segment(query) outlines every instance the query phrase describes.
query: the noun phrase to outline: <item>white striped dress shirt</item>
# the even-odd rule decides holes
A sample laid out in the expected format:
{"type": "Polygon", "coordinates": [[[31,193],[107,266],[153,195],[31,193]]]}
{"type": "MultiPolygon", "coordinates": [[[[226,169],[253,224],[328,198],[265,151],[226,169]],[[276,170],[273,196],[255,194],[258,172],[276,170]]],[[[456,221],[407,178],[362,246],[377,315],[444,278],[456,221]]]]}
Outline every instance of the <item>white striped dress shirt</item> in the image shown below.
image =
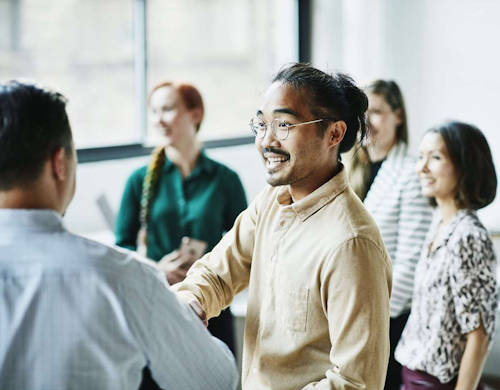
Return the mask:
{"type": "Polygon", "coordinates": [[[418,262],[424,241],[432,220],[432,209],[427,199],[422,196],[420,183],[415,168],[416,159],[409,155],[405,144],[399,143],[392,148],[377,174],[368,192],[364,202],[365,206],[375,219],[393,264],[393,284],[390,305],[390,313],[392,318],[396,317],[410,309],[413,290],[415,269],[418,262]]]}
{"type": "Polygon", "coordinates": [[[16,210],[0,209],[0,389],[51,389],[133,390],[139,387],[144,366],[149,366],[153,377],[163,389],[234,389],[237,379],[236,367],[229,351],[221,342],[211,337],[200,321],[186,305],[180,303],[168,287],[163,277],[154,267],[139,260],[134,253],[101,244],[70,233],[63,226],[60,216],[52,210],[16,210]]]}

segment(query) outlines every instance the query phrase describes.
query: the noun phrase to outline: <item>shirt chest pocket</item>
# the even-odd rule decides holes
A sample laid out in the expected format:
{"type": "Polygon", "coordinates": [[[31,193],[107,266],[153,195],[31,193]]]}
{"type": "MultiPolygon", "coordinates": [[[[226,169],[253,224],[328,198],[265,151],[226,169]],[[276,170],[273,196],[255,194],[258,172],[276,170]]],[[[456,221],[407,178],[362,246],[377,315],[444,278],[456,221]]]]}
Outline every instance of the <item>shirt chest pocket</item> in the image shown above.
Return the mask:
{"type": "Polygon", "coordinates": [[[291,289],[285,290],[282,295],[279,309],[280,315],[280,322],[284,328],[297,332],[306,332],[307,328],[308,312],[309,289],[301,287],[302,288],[291,289]]]}

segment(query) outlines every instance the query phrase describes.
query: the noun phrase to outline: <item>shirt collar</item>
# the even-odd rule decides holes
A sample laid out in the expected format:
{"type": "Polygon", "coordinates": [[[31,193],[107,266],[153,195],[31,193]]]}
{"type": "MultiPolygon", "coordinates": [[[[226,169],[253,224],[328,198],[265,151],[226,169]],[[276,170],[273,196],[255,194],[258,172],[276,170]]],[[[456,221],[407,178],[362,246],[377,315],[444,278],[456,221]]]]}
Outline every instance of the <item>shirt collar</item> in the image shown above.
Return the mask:
{"type": "Polygon", "coordinates": [[[0,231],[4,232],[15,231],[60,231],[64,230],[62,218],[56,211],[48,209],[0,209],[0,231]]]}
{"type": "Polygon", "coordinates": [[[344,166],[341,163],[341,169],[335,176],[311,193],[302,199],[292,204],[292,198],[288,186],[283,186],[278,192],[276,200],[281,207],[287,208],[291,208],[303,222],[308,218],[333,200],[348,187],[347,177],[344,166]]]}
{"type": "Polygon", "coordinates": [[[215,165],[214,161],[213,161],[207,157],[205,151],[201,150],[197,163],[193,171],[190,176],[194,176],[203,173],[211,174],[214,170],[215,169],[215,165]]]}
{"type": "MultiPolygon", "coordinates": [[[[211,174],[215,169],[216,166],[214,161],[207,157],[205,151],[202,149],[201,151],[195,167],[189,177],[197,176],[203,173],[211,174]]],[[[166,172],[168,172],[175,167],[174,163],[166,157],[165,162],[163,169],[166,172]]]]}
{"type": "Polygon", "coordinates": [[[399,165],[401,162],[405,157],[407,153],[407,145],[403,142],[400,141],[392,147],[387,156],[385,160],[395,165],[399,165]]]}
{"type": "MultiPolygon", "coordinates": [[[[468,215],[476,211],[465,209],[460,209],[452,219],[449,223],[444,232],[441,239],[432,252],[436,252],[440,248],[446,245],[450,238],[452,236],[460,221],[468,215]]],[[[430,243],[435,236],[438,227],[441,221],[439,214],[437,214],[435,221],[433,225],[430,237],[430,243]]],[[[439,209],[435,212],[439,213],[439,209]]]]}

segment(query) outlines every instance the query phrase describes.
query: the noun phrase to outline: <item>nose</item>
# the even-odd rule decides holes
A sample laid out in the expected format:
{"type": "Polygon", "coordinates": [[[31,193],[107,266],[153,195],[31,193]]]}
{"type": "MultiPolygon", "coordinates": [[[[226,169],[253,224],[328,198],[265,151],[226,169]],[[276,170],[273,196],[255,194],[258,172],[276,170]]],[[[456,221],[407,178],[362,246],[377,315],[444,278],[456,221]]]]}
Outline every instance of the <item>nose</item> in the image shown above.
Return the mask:
{"type": "Polygon", "coordinates": [[[276,136],[271,126],[269,125],[268,125],[264,138],[259,139],[260,142],[259,142],[261,146],[265,148],[266,147],[279,145],[279,141],[276,136]]]}
{"type": "Polygon", "coordinates": [[[419,173],[424,172],[428,172],[428,157],[424,156],[426,157],[420,157],[416,165],[416,172],[419,173]]]}

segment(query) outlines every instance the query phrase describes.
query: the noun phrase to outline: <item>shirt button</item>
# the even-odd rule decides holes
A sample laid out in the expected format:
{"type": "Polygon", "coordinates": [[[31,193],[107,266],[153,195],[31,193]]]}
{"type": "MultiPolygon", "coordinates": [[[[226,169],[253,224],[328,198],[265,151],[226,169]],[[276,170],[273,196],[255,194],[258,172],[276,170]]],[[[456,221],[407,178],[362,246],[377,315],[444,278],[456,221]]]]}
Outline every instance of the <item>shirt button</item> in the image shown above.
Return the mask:
{"type": "Polygon", "coordinates": [[[285,221],[283,220],[281,220],[279,224],[280,224],[281,228],[282,227],[285,225],[285,221]]]}

